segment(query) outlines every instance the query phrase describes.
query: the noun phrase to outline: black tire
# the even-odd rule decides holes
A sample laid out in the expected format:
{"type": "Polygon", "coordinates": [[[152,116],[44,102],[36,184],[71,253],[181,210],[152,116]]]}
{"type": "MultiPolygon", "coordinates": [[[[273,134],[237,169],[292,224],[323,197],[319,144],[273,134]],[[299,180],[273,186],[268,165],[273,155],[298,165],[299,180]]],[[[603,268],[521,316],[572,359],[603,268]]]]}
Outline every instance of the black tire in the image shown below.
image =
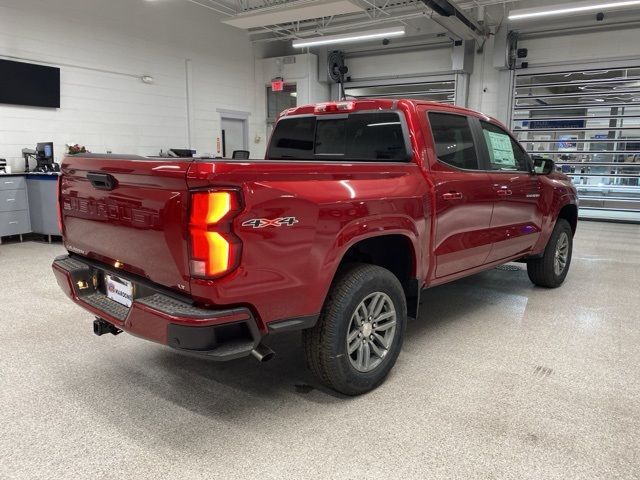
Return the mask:
{"type": "MultiPolygon", "coordinates": [[[[303,331],[303,343],[307,365],[323,384],[341,393],[348,395],[359,395],[374,389],[383,382],[394,365],[401,349],[406,325],[407,310],[406,301],[402,286],[396,276],[386,269],[373,265],[355,264],[342,271],[333,282],[318,322],[313,328],[303,331]],[[385,312],[395,311],[395,329],[393,335],[388,340],[389,345],[384,356],[377,356],[373,351],[372,344],[384,351],[382,344],[373,338],[377,331],[371,332],[370,328],[377,325],[369,317],[362,322],[352,319],[358,307],[369,299],[380,298],[385,312]],[[362,332],[368,320],[371,343],[364,339],[356,341],[369,344],[368,351],[375,360],[370,362],[371,371],[358,371],[356,364],[361,357],[359,350],[349,354],[347,346],[347,334],[355,334],[358,329],[362,332]],[[379,362],[376,367],[372,367],[375,362],[379,362]]],[[[391,320],[380,320],[379,326],[391,320]]]]}
{"type": "Polygon", "coordinates": [[[564,219],[558,219],[544,252],[543,256],[540,258],[528,260],[527,265],[527,270],[530,280],[536,285],[548,288],[557,288],[563,283],[568,273],[570,267],[573,247],[573,232],[569,223],[564,219]],[[566,260],[563,267],[559,273],[556,268],[556,256],[559,247],[564,241],[568,241],[567,246],[566,260]]]}

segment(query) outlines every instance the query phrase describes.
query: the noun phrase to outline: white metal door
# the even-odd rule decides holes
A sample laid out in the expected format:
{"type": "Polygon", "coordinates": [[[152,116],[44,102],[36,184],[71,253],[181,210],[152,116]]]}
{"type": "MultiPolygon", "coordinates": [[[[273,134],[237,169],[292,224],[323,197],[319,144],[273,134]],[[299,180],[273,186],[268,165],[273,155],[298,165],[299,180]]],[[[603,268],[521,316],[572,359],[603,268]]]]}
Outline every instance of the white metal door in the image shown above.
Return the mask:
{"type": "Polygon", "coordinates": [[[221,121],[223,141],[223,157],[227,158],[231,158],[234,151],[241,150],[247,150],[246,141],[246,122],[243,120],[223,117],[221,121]]]}

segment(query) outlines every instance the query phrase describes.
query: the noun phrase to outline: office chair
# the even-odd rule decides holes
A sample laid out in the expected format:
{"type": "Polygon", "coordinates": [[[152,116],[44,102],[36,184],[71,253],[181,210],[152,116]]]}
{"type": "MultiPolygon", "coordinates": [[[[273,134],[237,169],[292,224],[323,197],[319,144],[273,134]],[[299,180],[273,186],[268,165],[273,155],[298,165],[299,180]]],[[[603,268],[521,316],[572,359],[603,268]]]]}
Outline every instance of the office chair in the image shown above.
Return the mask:
{"type": "Polygon", "coordinates": [[[250,153],[249,151],[243,150],[234,150],[232,154],[232,159],[249,159],[250,153]]]}

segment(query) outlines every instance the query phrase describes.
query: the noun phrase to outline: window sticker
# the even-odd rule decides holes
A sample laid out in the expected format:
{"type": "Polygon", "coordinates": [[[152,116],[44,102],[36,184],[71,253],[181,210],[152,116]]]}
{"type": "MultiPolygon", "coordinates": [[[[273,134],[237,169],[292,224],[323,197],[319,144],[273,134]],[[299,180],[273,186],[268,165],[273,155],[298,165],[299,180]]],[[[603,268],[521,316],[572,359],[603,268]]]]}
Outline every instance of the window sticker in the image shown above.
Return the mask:
{"type": "Polygon", "coordinates": [[[484,133],[489,149],[491,164],[500,168],[509,169],[513,169],[517,168],[515,155],[512,146],[510,137],[507,135],[484,130],[484,133]]]}

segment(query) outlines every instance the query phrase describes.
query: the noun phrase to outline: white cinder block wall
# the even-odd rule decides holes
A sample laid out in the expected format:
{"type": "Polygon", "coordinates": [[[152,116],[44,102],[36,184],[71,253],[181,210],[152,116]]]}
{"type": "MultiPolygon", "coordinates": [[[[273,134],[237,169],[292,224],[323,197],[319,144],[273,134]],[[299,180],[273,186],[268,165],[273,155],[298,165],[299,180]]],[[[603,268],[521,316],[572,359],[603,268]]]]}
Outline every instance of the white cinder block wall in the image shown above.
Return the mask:
{"type": "MultiPolygon", "coordinates": [[[[0,0],[0,58],[12,58],[55,65],[61,68],[62,107],[58,110],[16,106],[0,105],[0,158],[7,158],[16,171],[23,169],[21,149],[43,141],[54,141],[57,160],[61,160],[66,142],[82,143],[92,151],[152,155],[170,147],[192,147],[200,153],[217,153],[217,139],[220,135],[220,109],[249,113],[249,146],[252,156],[259,158],[264,154],[268,133],[266,122],[266,88],[272,78],[279,75],[298,84],[299,104],[330,99],[329,85],[317,82],[317,68],[324,69],[313,54],[296,55],[296,64],[286,64],[275,59],[254,59],[254,51],[245,32],[221,24],[216,13],[185,1],[159,0],[0,0]],[[143,84],[139,77],[150,74],[155,80],[152,85],[143,84]]],[[[640,64],[640,52],[637,48],[638,27],[629,27],[599,32],[523,37],[520,46],[528,48],[530,68],[556,64],[559,70],[615,59],[633,66],[640,64]]],[[[440,74],[452,71],[451,48],[433,48],[419,51],[347,58],[350,73],[355,81],[379,78],[440,74]]],[[[469,79],[468,106],[507,122],[510,91],[510,73],[493,68],[493,38],[486,43],[483,54],[474,54],[474,70],[469,79]]]]}
{"type": "Polygon", "coordinates": [[[53,109],[0,105],[0,158],[7,158],[15,170],[23,170],[21,148],[34,148],[37,142],[54,141],[57,161],[63,157],[65,144],[71,142],[85,144],[90,151],[156,155],[160,149],[190,147],[201,153],[216,153],[216,140],[220,135],[220,108],[250,113],[249,147],[261,151],[263,147],[252,143],[256,130],[264,131],[264,121],[255,116],[254,65],[252,47],[245,32],[221,24],[214,12],[185,2],[126,0],[0,0],[0,58],[40,62],[61,67],[61,109],[53,109]],[[140,78],[144,73],[155,78],[152,85],[143,84],[140,78]]]}
{"type": "Polygon", "coordinates": [[[261,139],[259,143],[254,143],[254,149],[257,153],[257,158],[263,158],[270,133],[270,126],[266,124],[267,114],[267,89],[274,78],[281,77],[288,83],[296,83],[297,105],[321,102],[329,100],[329,84],[318,81],[318,71],[319,65],[317,55],[307,53],[285,57],[257,58],[255,62],[256,82],[255,80],[256,118],[260,119],[261,125],[256,125],[258,134],[261,139]]]}
{"type": "Polygon", "coordinates": [[[298,105],[326,101],[328,97],[328,84],[318,82],[318,56],[306,53],[282,57],[256,59],[256,71],[258,75],[256,82],[257,109],[266,117],[266,107],[267,103],[266,96],[267,89],[275,77],[282,77],[288,83],[296,83],[298,105]]]}

